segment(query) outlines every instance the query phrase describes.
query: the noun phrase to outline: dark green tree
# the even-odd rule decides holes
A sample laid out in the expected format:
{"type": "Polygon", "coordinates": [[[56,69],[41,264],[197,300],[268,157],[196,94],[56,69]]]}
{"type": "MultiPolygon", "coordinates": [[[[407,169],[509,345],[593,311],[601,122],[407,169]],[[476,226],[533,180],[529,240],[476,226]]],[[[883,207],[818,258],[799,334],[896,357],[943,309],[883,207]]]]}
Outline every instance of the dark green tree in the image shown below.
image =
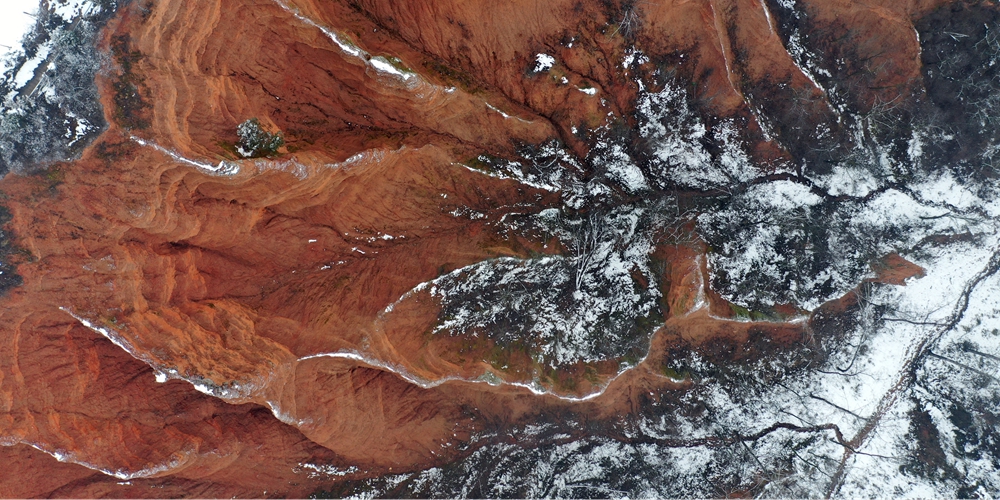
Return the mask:
{"type": "Polygon", "coordinates": [[[257,118],[251,118],[237,126],[237,133],[240,139],[236,144],[236,149],[239,154],[245,158],[252,158],[275,155],[280,147],[284,145],[284,140],[281,132],[271,133],[263,129],[257,118]]]}

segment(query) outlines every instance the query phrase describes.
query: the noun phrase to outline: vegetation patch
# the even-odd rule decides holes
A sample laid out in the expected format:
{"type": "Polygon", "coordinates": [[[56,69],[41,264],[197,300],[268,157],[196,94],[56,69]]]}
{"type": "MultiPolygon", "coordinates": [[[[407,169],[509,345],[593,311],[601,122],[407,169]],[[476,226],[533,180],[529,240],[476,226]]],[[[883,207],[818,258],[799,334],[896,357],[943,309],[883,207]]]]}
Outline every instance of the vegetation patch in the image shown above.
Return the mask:
{"type": "Polygon", "coordinates": [[[239,139],[235,146],[235,150],[241,157],[246,158],[268,157],[276,155],[278,151],[284,144],[284,140],[283,135],[280,131],[272,133],[265,130],[261,125],[259,119],[255,118],[251,118],[237,126],[237,134],[239,139]]]}
{"type": "MultiPolygon", "coordinates": [[[[22,277],[17,274],[15,261],[19,258],[24,258],[25,254],[30,258],[30,253],[16,246],[12,237],[7,229],[0,229],[0,295],[6,294],[7,291],[21,285],[23,281],[22,277]]],[[[0,228],[6,228],[12,219],[12,216],[7,208],[0,204],[0,228]]]]}
{"type": "Polygon", "coordinates": [[[464,72],[453,68],[439,61],[433,60],[428,60],[423,63],[424,67],[442,78],[446,81],[455,85],[469,93],[477,93],[485,91],[472,76],[464,72]]]}
{"type": "Polygon", "coordinates": [[[131,41],[129,35],[125,34],[114,38],[111,45],[112,55],[119,68],[119,72],[113,82],[114,119],[123,128],[127,130],[140,130],[148,128],[151,124],[151,106],[148,101],[149,90],[145,83],[145,77],[136,72],[136,66],[144,57],[140,51],[131,49],[131,41]]]}

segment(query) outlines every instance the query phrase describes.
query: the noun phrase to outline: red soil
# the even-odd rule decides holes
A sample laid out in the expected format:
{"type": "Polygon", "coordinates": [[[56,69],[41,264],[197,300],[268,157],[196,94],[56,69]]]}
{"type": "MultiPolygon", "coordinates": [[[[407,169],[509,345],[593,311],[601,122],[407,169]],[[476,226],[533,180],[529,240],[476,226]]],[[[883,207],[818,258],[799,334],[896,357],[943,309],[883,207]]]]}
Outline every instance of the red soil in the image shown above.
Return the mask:
{"type": "MultiPolygon", "coordinates": [[[[732,320],[730,306],[705,287],[704,251],[696,244],[659,249],[667,263],[666,326],[655,334],[649,359],[613,381],[600,397],[577,403],[511,386],[452,381],[425,390],[395,372],[402,370],[426,380],[478,377],[490,368],[482,358],[456,355],[456,341],[427,336],[438,311],[433,301],[416,296],[386,316],[383,311],[416,285],[453,269],[500,255],[526,256],[543,243],[502,239],[489,226],[516,202],[541,210],[557,203],[554,195],[456,166],[483,153],[511,156],[518,145],[560,138],[581,155],[588,147],[569,130],[605,125],[609,112],[627,117],[638,88],[620,63],[630,36],[654,59],[687,55],[675,69],[696,82],[697,97],[720,115],[741,117],[759,130],[746,101],[750,93],[782,81],[818,103],[823,95],[792,63],[756,0],[640,3],[634,14],[574,0],[494,2],[290,1],[305,19],[335,31],[373,55],[393,55],[419,75],[406,82],[379,74],[364,60],[347,55],[319,30],[270,0],[164,0],[127,8],[105,31],[104,47],[123,34],[142,56],[133,70],[144,79],[149,127],[130,133],[182,156],[214,164],[227,157],[237,124],[252,116],[286,132],[289,153],[227,177],[214,176],[133,139],[115,123],[78,161],[53,167],[48,175],[6,177],[0,184],[14,218],[10,228],[25,251],[18,269],[25,282],[0,300],[0,443],[8,473],[0,479],[0,496],[301,496],[341,479],[423,468],[459,457],[473,436],[503,435],[504,430],[563,410],[596,422],[634,410],[639,394],[654,392],[668,398],[687,383],[664,374],[664,361],[679,348],[738,358],[767,338],[770,348],[790,349],[808,340],[809,322],[767,323],[732,320]],[[224,399],[198,393],[188,381],[155,382],[158,369],[231,390],[224,399]],[[538,52],[553,54],[559,63],[546,75],[529,72],[538,52]],[[301,358],[315,354],[364,350],[381,365],[340,357],[301,358]],[[327,475],[302,464],[331,465],[350,472],[343,476],[327,475]],[[476,219],[451,214],[462,206],[486,215],[476,219]],[[586,84],[599,89],[594,97],[576,89],[586,84]]],[[[905,84],[919,68],[910,19],[927,8],[926,2],[814,2],[817,22],[850,26],[893,67],[881,84],[905,84]]],[[[616,374],[617,364],[598,366],[594,381],[569,372],[576,385],[563,394],[587,394],[616,374]]],[[[111,71],[99,79],[109,120],[115,122],[111,71]]],[[[899,283],[907,270],[891,261],[880,280],[899,283]]],[[[761,159],[779,158],[782,149],[764,141],[756,149],[761,159]]]]}

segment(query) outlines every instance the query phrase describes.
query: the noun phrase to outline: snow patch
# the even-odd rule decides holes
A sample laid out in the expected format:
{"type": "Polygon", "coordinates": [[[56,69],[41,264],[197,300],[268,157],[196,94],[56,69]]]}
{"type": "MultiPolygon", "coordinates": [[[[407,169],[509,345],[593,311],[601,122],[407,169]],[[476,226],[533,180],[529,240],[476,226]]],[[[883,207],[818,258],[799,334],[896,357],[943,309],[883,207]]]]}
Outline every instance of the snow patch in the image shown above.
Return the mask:
{"type": "Polygon", "coordinates": [[[536,64],[533,70],[534,73],[546,72],[550,70],[554,65],[556,61],[554,57],[544,53],[538,53],[535,57],[536,64]]]}

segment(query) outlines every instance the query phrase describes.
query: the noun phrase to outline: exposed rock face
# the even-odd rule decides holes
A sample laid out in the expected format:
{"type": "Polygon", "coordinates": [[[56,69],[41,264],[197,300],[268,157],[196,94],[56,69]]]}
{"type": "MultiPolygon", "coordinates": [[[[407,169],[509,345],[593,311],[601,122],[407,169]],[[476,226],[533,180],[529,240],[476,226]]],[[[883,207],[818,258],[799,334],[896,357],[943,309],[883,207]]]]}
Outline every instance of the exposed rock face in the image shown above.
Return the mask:
{"type": "MultiPolygon", "coordinates": [[[[912,148],[953,89],[935,77],[924,37],[944,23],[959,32],[989,12],[987,31],[998,27],[994,7],[938,2],[761,2],[750,0],[688,2],[464,1],[160,0],[124,5],[103,31],[98,47],[110,57],[97,82],[109,127],[76,161],[52,164],[39,174],[2,179],[22,284],[0,298],[0,452],[16,469],[0,482],[1,496],[303,496],[319,491],[344,495],[364,486],[389,495],[434,493],[496,496],[507,491],[453,483],[493,450],[512,455],[606,438],[613,446],[736,449],[781,429],[831,444],[829,477],[803,481],[836,493],[852,456],[886,412],[864,413],[857,429],[803,420],[771,428],[772,421],[709,438],[716,428],[687,426],[679,418],[717,415],[700,388],[753,378],[748,394],[759,394],[839,357],[865,313],[871,291],[907,285],[925,274],[914,252],[928,241],[961,240],[957,220],[972,214],[938,203],[901,229],[871,216],[872,240],[850,222],[893,193],[915,193],[909,182],[938,165],[912,148]],[[235,153],[236,126],[250,118],[284,134],[286,145],[275,156],[245,160],[235,153]],[[876,180],[844,186],[835,173],[856,167],[876,180]],[[408,472],[446,470],[446,480],[409,484],[408,472]],[[753,223],[730,214],[765,214],[753,223]]],[[[745,471],[712,480],[719,489],[675,489],[673,495],[752,493],[778,481],[745,471]]],[[[991,128],[952,154],[977,165],[995,147],[991,128]]],[[[578,495],[572,489],[522,490],[518,495],[578,495]]],[[[636,484],[632,493],[672,490],[636,484]]]]}

